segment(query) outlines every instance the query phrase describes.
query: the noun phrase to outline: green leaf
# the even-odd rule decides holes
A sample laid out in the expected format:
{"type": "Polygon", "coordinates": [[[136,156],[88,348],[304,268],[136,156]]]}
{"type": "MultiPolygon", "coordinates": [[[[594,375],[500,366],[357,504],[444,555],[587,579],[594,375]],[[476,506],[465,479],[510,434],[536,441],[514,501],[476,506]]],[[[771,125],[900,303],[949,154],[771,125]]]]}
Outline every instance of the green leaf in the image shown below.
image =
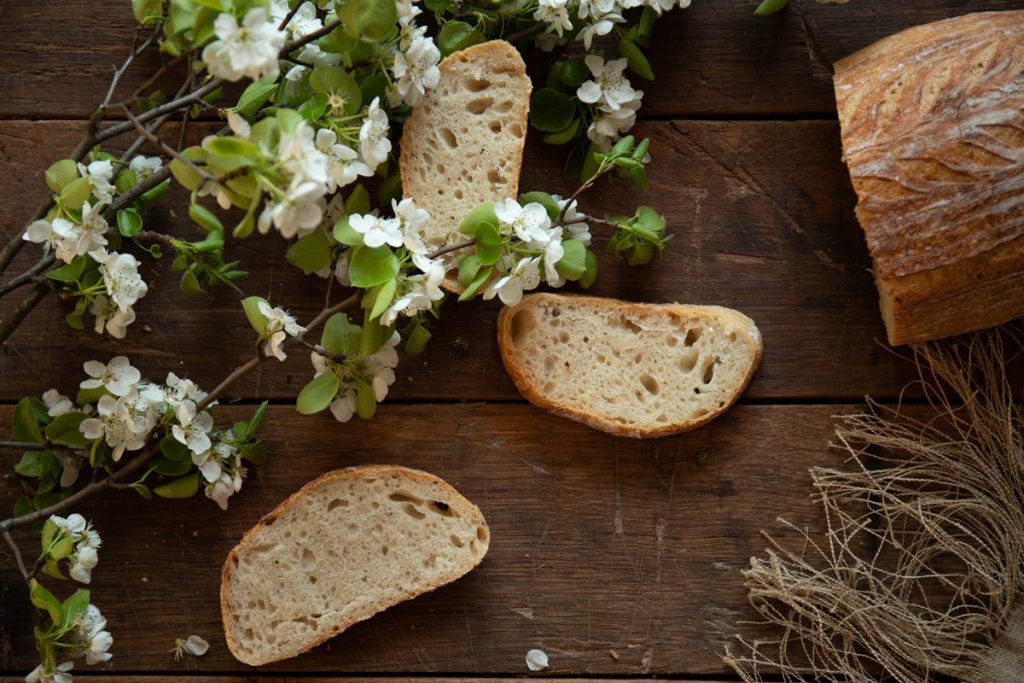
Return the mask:
{"type": "Polygon", "coordinates": [[[91,195],[92,189],[88,178],[83,177],[72,181],[62,188],[60,195],[61,203],[65,206],[76,211],[81,210],[83,205],[91,195]]]}
{"type": "Polygon", "coordinates": [[[237,444],[236,447],[242,454],[245,459],[254,464],[259,465],[266,461],[266,450],[265,445],[262,440],[257,439],[250,442],[237,444]]]}
{"type": "Polygon", "coordinates": [[[179,184],[183,186],[186,190],[192,191],[196,189],[202,181],[202,176],[191,166],[180,159],[175,158],[170,161],[169,165],[172,175],[179,184]]]}
{"type": "Polygon", "coordinates": [[[235,108],[236,112],[246,117],[253,117],[271,96],[278,86],[277,81],[263,77],[258,80],[251,83],[242,94],[235,108]]]}
{"type": "Polygon", "coordinates": [[[591,77],[590,71],[585,62],[585,58],[582,54],[563,61],[558,74],[559,80],[574,91],[578,88],[591,77]]]}
{"type": "Polygon", "coordinates": [[[231,158],[248,158],[259,157],[260,153],[259,147],[251,142],[243,139],[231,136],[209,136],[203,143],[203,148],[210,153],[220,157],[231,158]]]}
{"type": "Polygon", "coordinates": [[[387,176],[380,184],[377,191],[377,200],[379,206],[385,206],[390,205],[392,200],[399,201],[401,200],[403,193],[401,181],[401,174],[399,169],[395,168],[394,172],[387,176]]]}
{"type": "Polygon", "coordinates": [[[36,416],[36,412],[33,408],[33,402],[42,404],[38,400],[28,397],[18,402],[15,408],[13,420],[13,433],[16,440],[43,444],[44,440],[36,416]]]}
{"type": "Polygon", "coordinates": [[[524,207],[531,203],[539,203],[544,207],[550,219],[556,221],[560,213],[559,207],[552,196],[548,193],[539,191],[533,191],[520,196],[518,200],[519,204],[524,207]]]}
{"type": "Polygon", "coordinates": [[[314,414],[326,409],[336,396],[339,386],[339,378],[332,372],[325,372],[315,378],[304,387],[299,394],[296,404],[297,411],[302,414],[314,414]]]}
{"type": "Polygon", "coordinates": [[[583,243],[575,239],[571,239],[562,241],[564,255],[555,266],[558,273],[566,279],[570,281],[575,281],[581,278],[586,271],[586,248],[583,243]]]}
{"type": "Polygon", "coordinates": [[[152,470],[157,473],[165,476],[174,477],[180,477],[192,470],[193,464],[190,458],[186,460],[174,460],[164,457],[158,457],[153,461],[152,470]]]}
{"type": "Polygon", "coordinates": [[[30,580],[30,599],[33,605],[39,609],[45,611],[49,614],[51,620],[54,625],[62,625],[64,621],[64,611],[61,602],[49,591],[34,579],[30,580]]]}
{"type": "Polygon", "coordinates": [[[189,217],[203,229],[208,232],[217,230],[223,232],[224,228],[222,223],[219,218],[208,209],[200,204],[194,202],[190,204],[188,212],[189,217]]]}
{"type": "Polygon", "coordinates": [[[191,462],[191,450],[184,444],[175,439],[172,433],[169,432],[161,439],[159,447],[162,455],[171,460],[176,461],[184,461],[191,462]]]}
{"type": "Polygon", "coordinates": [[[531,103],[529,116],[531,124],[539,130],[551,133],[561,131],[571,123],[576,113],[576,104],[570,96],[549,88],[544,88],[535,92],[531,98],[531,103]]]}
{"type": "Polygon", "coordinates": [[[261,297],[253,296],[247,298],[242,301],[243,309],[250,324],[257,333],[261,335],[264,333],[268,322],[267,318],[259,311],[259,303],[269,303],[261,297]]]}
{"type": "Polygon", "coordinates": [[[62,580],[66,580],[67,578],[60,569],[57,560],[50,559],[44,563],[42,570],[44,573],[54,578],[62,580]]]}
{"type": "Polygon", "coordinates": [[[194,4],[210,8],[219,12],[225,12],[230,10],[231,6],[230,2],[226,3],[222,0],[189,0],[194,4]]]}
{"type": "Polygon", "coordinates": [[[191,296],[203,294],[204,290],[195,272],[195,263],[182,274],[180,282],[180,289],[182,293],[191,296]]]}
{"type": "Polygon", "coordinates": [[[138,482],[136,482],[129,485],[129,487],[135,491],[139,495],[143,498],[147,500],[153,500],[153,495],[149,488],[145,484],[138,482]]]}
{"type": "Polygon", "coordinates": [[[385,74],[380,72],[377,72],[364,80],[361,87],[362,98],[362,102],[371,102],[376,98],[384,99],[390,85],[389,80],[385,74]]]}
{"type": "Polygon", "coordinates": [[[645,6],[641,16],[640,22],[635,26],[637,35],[641,39],[641,43],[646,46],[646,39],[650,37],[655,23],[658,17],[657,13],[652,6],[645,6]]]}
{"type": "Polygon", "coordinates": [[[70,596],[65,600],[62,606],[65,615],[63,626],[70,627],[75,621],[85,610],[89,604],[90,600],[90,591],[83,589],[78,589],[70,596]]]}
{"type": "Polygon", "coordinates": [[[56,417],[45,429],[45,434],[48,440],[56,444],[72,447],[84,447],[89,445],[92,440],[85,437],[80,430],[80,424],[88,417],[84,412],[72,411],[56,417]]]}
{"type": "Polygon", "coordinates": [[[34,478],[40,478],[44,468],[40,458],[41,451],[25,451],[19,462],[15,465],[14,469],[16,473],[22,476],[34,478]]]}
{"type": "Polygon", "coordinates": [[[41,533],[41,551],[45,553],[53,541],[57,534],[58,528],[55,522],[51,518],[47,518],[41,533]]]}
{"type": "Polygon", "coordinates": [[[348,216],[343,216],[335,225],[332,232],[333,237],[340,243],[349,246],[358,246],[363,244],[363,235],[351,227],[348,216]]]}
{"type": "Polygon", "coordinates": [[[187,498],[193,496],[198,491],[199,485],[199,473],[196,472],[190,475],[176,479],[166,484],[154,488],[152,492],[163,498],[176,499],[187,498]]]}
{"type": "Polygon", "coordinates": [[[75,402],[81,405],[94,404],[104,395],[108,395],[108,393],[103,386],[87,389],[79,389],[76,396],[75,402]]]}
{"type": "Polygon", "coordinates": [[[424,351],[428,342],[431,337],[431,333],[421,325],[417,324],[413,328],[407,335],[405,349],[407,353],[414,354],[419,354],[424,351]]]}
{"type": "Polygon", "coordinates": [[[393,30],[397,19],[397,12],[395,3],[385,0],[347,0],[338,10],[338,18],[344,22],[346,31],[350,36],[358,37],[371,42],[383,42],[393,30]]]}
{"type": "Polygon", "coordinates": [[[242,239],[247,238],[253,234],[255,227],[254,211],[251,209],[245,213],[243,218],[234,229],[232,233],[233,238],[242,239]]]}
{"type": "Polygon", "coordinates": [[[137,21],[143,22],[150,18],[161,16],[163,0],[131,0],[132,11],[137,21]]]}
{"type": "Polygon", "coordinates": [[[570,143],[576,139],[580,130],[581,119],[577,117],[572,119],[569,125],[560,131],[555,132],[544,135],[542,139],[546,144],[555,145],[560,145],[570,143]]]}
{"type": "Polygon", "coordinates": [[[115,190],[119,193],[124,193],[136,185],[138,181],[138,176],[132,169],[125,169],[116,175],[114,182],[115,190]]]}
{"type": "Polygon", "coordinates": [[[330,264],[331,260],[331,242],[325,234],[319,230],[301,238],[291,245],[286,254],[286,258],[291,264],[308,272],[316,272],[330,264]]]}
{"type": "Polygon", "coordinates": [[[598,271],[598,264],[596,256],[593,251],[587,248],[585,255],[585,271],[578,281],[582,287],[587,288],[592,286],[596,279],[598,271]]]}
{"type": "Polygon", "coordinates": [[[350,116],[359,110],[362,104],[362,95],[359,84],[353,74],[339,66],[319,66],[312,70],[309,83],[314,92],[343,97],[344,104],[344,113],[350,116]]]}
{"type": "Polygon", "coordinates": [[[466,301],[472,299],[480,288],[491,276],[493,272],[493,267],[483,267],[470,284],[466,288],[464,292],[459,297],[458,301],[466,301]]]}
{"type": "Polygon", "coordinates": [[[497,262],[502,253],[504,245],[504,241],[495,224],[489,223],[483,223],[476,229],[476,255],[481,265],[486,266],[490,266],[497,262]]]}
{"type": "Polygon", "coordinates": [[[363,357],[368,357],[374,354],[383,346],[384,340],[384,329],[377,320],[373,320],[365,319],[362,334],[360,338],[360,347],[357,355],[363,357]]]}
{"type": "Polygon", "coordinates": [[[83,255],[77,257],[69,263],[64,265],[59,268],[47,272],[47,277],[56,281],[67,283],[75,282],[81,275],[86,265],[87,260],[91,260],[87,256],[83,255]]]}
{"type": "Polygon", "coordinates": [[[628,34],[624,34],[618,45],[619,53],[627,59],[628,65],[631,70],[642,78],[650,81],[654,81],[654,75],[652,69],[648,60],[641,49],[628,34]]]}
{"type": "Polygon", "coordinates": [[[50,549],[49,555],[52,559],[59,560],[63,559],[71,555],[74,549],[75,542],[73,538],[68,535],[53,545],[50,549]]]}
{"type": "Polygon", "coordinates": [[[286,134],[292,134],[296,129],[304,120],[302,116],[294,110],[285,108],[281,108],[276,110],[276,119],[281,131],[286,134]]]}
{"type": "Polygon", "coordinates": [[[446,57],[455,52],[485,41],[486,37],[481,32],[471,25],[461,21],[451,20],[444,23],[439,35],[437,44],[442,56],[446,57]]]}
{"type": "Polygon", "coordinates": [[[375,413],[377,405],[376,397],[373,389],[371,385],[363,381],[359,381],[357,387],[357,414],[363,419],[371,419],[375,413]]]}
{"type": "Polygon", "coordinates": [[[787,5],[789,0],[763,0],[754,13],[759,16],[767,16],[775,13],[781,10],[787,5]]]}
{"type": "Polygon", "coordinates": [[[371,209],[371,199],[369,193],[363,184],[360,183],[355,186],[346,200],[343,208],[345,215],[354,214],[367,214],[371,209]]]}
{"type": "Polygon", "coordinates": [[[353,286],[367,288],[382,284],[396,275],[400,269],[399,260],[388,246],[384,245],[378,247],[358,247],[352,253],[349,260],[349,276],[353,286]]]}
{"type": "Polygon", "coordinates": [[[303,118],[312,123],[317,121],[323,116],[327,109],[328,105],[328,95],[325,93],[319,93],[305,100],[296,110],[303,118]]]}
{"type": "Polygon", "coordinates": [[[471,237],[475,236],[477,230],[480,225],[487,223],[497,226],[499,221],[495,212],[493,203],[488,202],[480,205],[471,210],[461,222],[459,226],[459,232],[471,237]]]}
{"type": "Polygon", "coordinates": [[[328,352],[340,356],[356,356],[359,352],[362,328],[350,322],[347,316],[343,313],[336,313],[330,317],[324,327],[321,344],[328,352]]]}
{"type": "Polygon", "coordinates": [[[391,279],[376,288],[374,303],[371,309],[370,316],[371,319],[377,319],[390,306],[394,299],[395,292],[397,288],[397,283],[396,279],[391,279]]]}
{"type": "Polygon", "coordinates": [[[117,212],[117,223],[119,232],[123,235],[129,237],[134,235],[140,231],[143,226],[143,221],[140,215],[134,209],[123,209],[117,212]]]}
{"type": "Polygon", "coordinates": [[[468,254],[460,257],[458,263],[459,265],[458,280],[462,286],[468,286],[475,278],[479,272],[482,266],[476,254],[468,254]]]}
{"type": "Polygon", "coordinates": [[[78,178],[78,171],[77,164],[71,159],[66,159],[53,163],[45,173],[45,178],[48,186],[54,193],[59,193],[69,184],[78,178]]]}

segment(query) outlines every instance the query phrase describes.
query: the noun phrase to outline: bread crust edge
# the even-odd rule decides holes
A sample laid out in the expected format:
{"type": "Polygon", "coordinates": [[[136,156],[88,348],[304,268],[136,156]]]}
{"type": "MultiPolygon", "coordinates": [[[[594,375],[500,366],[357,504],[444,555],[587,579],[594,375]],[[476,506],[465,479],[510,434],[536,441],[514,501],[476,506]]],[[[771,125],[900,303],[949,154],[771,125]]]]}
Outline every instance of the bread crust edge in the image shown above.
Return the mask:
{"type": "Polygon", "coordinates": [[[505,368],[519,391],[529,402],[556,415],[577,421],[595,429],[618,436],[640,439],[662,437],[687,432],[702,426],[728,410],[743,392],[755,374],[763,354],[763,340],[755,322],[743,313],[726,307],[693,305],[673,303],[659,304],[639,303],[616,299],[589,296],[542,293],[525,296],[518,305],[503,308],[498,315],[498,344],[505,368]],[[648,312],[652,310],[689,314],[696,310],[720,318],[740,316],[757,335],[746,335],[755,349],[754,357],[744,377],[724,405],[691,422],[671,424],[655,428],[645,428],[611,419],[547,397],[530,378],[519,360],[511,336],[511,320],[515,313],[524,307],[532,306],[544,299],[558,301],[566,305],[582,304],[618,310],[630,309],[648,312]]]}
{"type": "Polygon", "coordinates": [[[481,563],[489,550],[490,540],[490,529],[483,514],[478,507],[440,477],[424,471],[395,465],[361,465],[329,471],[312,480],[290,495],[249,529],[227,555],[221,569],[220,604],[222,625],[229,650],[238,661],[251,666],[259,666],[295,657],[311,650],[359,623],[387,609],[451,583],[473,570],[481,563]],[[273,523],[296,502],[314,490],[335,480],[359,477],[375,473],[395,475],[420,483],[438,485],[452,495],[450,506],[458,506],[460,512],[487,530],[487,540],[481,542],[482,551],[474,564],[461,572],[450,572],[419,590],[406,592],[401,598],[385,608],[346,621],[325,633],[315,635],[308,643],[274,659],[261,659],[249,658],[243,653],[229,623],[226,593],[232,578],[234,562],[239,550],[244,548],[257,534],[273,523]]]}

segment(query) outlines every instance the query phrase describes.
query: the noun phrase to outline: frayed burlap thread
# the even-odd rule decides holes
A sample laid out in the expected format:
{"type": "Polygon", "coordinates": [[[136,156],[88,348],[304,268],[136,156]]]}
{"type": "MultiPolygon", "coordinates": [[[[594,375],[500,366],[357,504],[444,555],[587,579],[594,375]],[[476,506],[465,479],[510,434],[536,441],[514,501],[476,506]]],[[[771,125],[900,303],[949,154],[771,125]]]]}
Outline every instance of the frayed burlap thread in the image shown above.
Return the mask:
{"type": "Polygon", "coordinates": [[[822,505],[827,531],[819,537],[779,519],[780,523],[801,538],[796,548],[766,533],[770,547],[744,571],[750,602],[766,621],[781,628],[778,640],[750,642],[740,639],[742,652],[728,652],[723,659],[747,682],[761,681],[763,674],[791,681],[874,683],[883,678],[908,683],[934,681],[939,674],[977,683],[1018,683],[1024,680],[1024,420],[1006,379],[1007,346],[1019,353],[1018,337],[991,331],[914,348],[925,393],[934,410],[884,407],[869,400],[865,413],[837,417],[836,445],[850,456],[845,469],[811,468],[816,501],[822,505]]]}

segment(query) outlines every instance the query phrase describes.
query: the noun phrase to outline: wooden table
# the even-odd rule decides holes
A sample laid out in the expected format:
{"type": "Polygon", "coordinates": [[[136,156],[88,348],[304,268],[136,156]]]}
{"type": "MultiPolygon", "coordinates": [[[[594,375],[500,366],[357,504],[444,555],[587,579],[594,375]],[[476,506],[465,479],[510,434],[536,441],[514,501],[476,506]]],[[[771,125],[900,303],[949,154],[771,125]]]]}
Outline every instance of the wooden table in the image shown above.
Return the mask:
{"type": "MultiPolygon", "coordinates": [[[[697,680],[735,680],[719,658],[736,636],[770,637],[746,602],[740,571],[765,546],[759,532],[779,516],[816,529],[822,522],[811,498],[807,467],[840,463],[828,446],[833,414],[857,409],[864,394],[892,402],[913,374],[909,365],[886,348],[864,241],[852,212],[854,200],[841,156],[830,77],[810,60],[799,20],[792,10],[771,18],[752,17],[752,1],[698,0],[657,24],[652,61],[658,80],[647,91],[637,134],[652,137],[651,192],[643,197],[612,181],[584,202],[594,214],[648,203],[667,216],[673,236],[664,258],[637,270],[603,256],[596,294],[639,300],[716,304],[739,308],[757,321],[766,342],[763,364],[738,406],[708,426],[686,435],[649,441],[621,440],[526,405],[502,369],[495,338],[496,302],[450,303],[426,355],[403,358],[392,394],[372,421],[339,425],[328,414],[300,417],[292,401],[311,373],[305,353],[294,353],[285,364],[267,364],[234,387],[219,420],[249,413],[259,400],[271,400],[264,435],[271,454],[223,514],[208,500],[144,502],[128,492],[105,492],[77,510],[94,519],[105,540],[92,589],[115,637],[111,664],[78,669],[96,681],[189,681],[216,683],[336,674],[410,681],[523,676],[528,649],[545,649],[552,667],[542,675],[635,678],[658,675],[697,680]],[[459,582],[379,615],[305,655],[255,672],[235,661],[226,649],[218,615],[220,563],[242,533],[288,494],[325,470],[366,463],[397,463],[443,476],[482,508],[492,527],[493,545],[483,565],[459,582]],[[175,663],[169,652],[175,639],[196,633],[212,643],[208,655],[175,663]]],[[[17,231],[45,192],[42,169],[70,151],[130,43],[134,23],[125,1],[94,10],[90,0],[59,3],[0,2],[0,221],[7,232],[17,231]]],[[[13,337],[0,360],[0,435],[7,436],[14,402],[52,387],[73,393],[84,360],[125,354],[153,380],[175,371],[209,388],[248,356],[252,335],[234,295],[224,290],[197,299],[181,296],[168,263],[145,262],[151,292],[137,307],[139,320],[123,342],[69,329],[55,296],[43,304],[13,337]]],[[[844,7],[800,3],[828,58],[837,59],[900,29],[976,9],[1020,9],[1024,3],[1010,0],[855,0],[844,7]]],[[[284,263],[285,242],[273,235],[229,246],[251,274],[242,284],[247,294],[264,295],[306,320],[320,308],[325,286],[284,263]]],[[[16,681],[35,665],[30,610],[20,579],[6,554],[0,560],[0,681],[16,681]]],[[[556,152],[531,143],[521,189],[567,190],[556,152]]],[[[165,232],[192,231],[180,194],[153,215],[165,232]]],[[[6,511],[19,492],[11,470],[18,453],[4,452],[0,498],[6,511]]],[[[142,59],[125,78],[138,85],[157,61],[142,59]]],[[[30,265],[38,251],[26,248],[18,265],[30,265]]]]}

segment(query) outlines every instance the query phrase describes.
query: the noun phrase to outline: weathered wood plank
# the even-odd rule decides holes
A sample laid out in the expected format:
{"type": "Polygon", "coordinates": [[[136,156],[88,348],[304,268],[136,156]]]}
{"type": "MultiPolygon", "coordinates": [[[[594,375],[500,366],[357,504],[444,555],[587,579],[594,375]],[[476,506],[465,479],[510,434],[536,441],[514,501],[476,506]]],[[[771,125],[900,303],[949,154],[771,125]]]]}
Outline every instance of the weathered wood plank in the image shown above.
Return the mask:
{"type": "MultiPolygon", "coordinates": [[[[594,213],[629,211],[636,202],[648,203],[667,216],[674,236],[664,257],[643,268],[632,268],[604,254],[602,239],[597,294],[644,301],[672,301],[732,306],[747,313],[760,325],[766,343],[763,364],[746,396],[760,399],[859,398],[866,394],[894,397],[912,376],[909,367],[875,341],[885,337],[862,234],[851,213],[854,201],[840,153],[836,124],[827,122],[649,122],[636,131],[656,139],[650,171],[652,191],[641,195],[615,178],[601,185],[583,204],[594,213]]],[[[138,321],[123,342],[69,329],[62,318],[67,311],[55,298],[44,304],[12,338],[0,366],[0,400],[8,401],[74,380],[84,359],[126,353],[153,377],[174,370],[212,388],[232,367],[247,360],[254,336],[230,290],[197,299],[182,296],[167,262],[147,260],[143,270],[151,292],[137,307],[138,321]]],[[[449,303],[426,355],[404,360],[393,396],[403,399],[458,400],[515,400],[519,396],[501,368],[495,337],[497,302],[449,303]]],[[[45,190],[40,168],[76,143],[81,123],[0,122],[0,141],[9,163],[0,167],[0,204],[5,228],[15,230],[45,190]]],[[[229,246],[229,258],[238,258],[252,274],[241,284],[248,294],[265,295],[308,321],[323,302],[324,282],[303,275],[283,261],[284,242],[272,235],[229,246]]],[[[293,397],[311,374],[306,353],[297,353],[282,366],[268,364],[232,391],[241,397],[293,397]]],[[[521,188],[566,191],[569,187],[551,150],[531,144],[521,188]]],[[[194,232],[180,196],[150,218],[150,225],[169,233],[194,232]]],[[[22,268],[33,262],[39,252],[35,245],[23,249],[22,268]]]]}
{"type": "MultiPolygon", "coordinates": [[[[303,677],[249,674],[245,676],[222,675],[216,676],[190,675],[186,680],[190,683],[322,683],[326,680],[335,680],[347,683],[466,683],[466,677],[396,677],[376,676],[370,677],[348,676],[329,679],[322,677],[303,677]]],[[[127,681],[143,681],[147,683],[180,683],[182,678],[174,676],[139,674],[111,675],[88,676],[89,683],[123,683],[127,681]]],[[[569,678],[548,678],[540,676],[530,676],[530,680],[545,683],[557,681],[557,683],[585,683],[591,679],[569,678]]],[[[487,677],[482,679],[488,683],[520,683],[522,678],[487,677]]],[[[634,678],[601,678],[605,683],[625,683],[638,680],[634,678]]],[[[721,683],[730,679],[717,678],[713,681],[687,678],[688,683],[721,683]]],[[[0,677],[0,683],[23,683],[24,677],[0,677]]],[[[195,669],[201,669],[202,660],[195,663],[195,669]]],[[[75,676],[81,676],[84,672],[75,670],[75,676]]]]}
{"type": "MultiPolygon", "coordinates": [[[[784,116],[833,113],[834,103],[828,72],[811,62],[800,21],[792,10],[771,18],[753,17],[754,1],[705,0],[669,15],[657,25],[650,56],[657,83],[638,83],[647,93],[642,115],[649,117],[712,116],[784,116]]],[[[15,1],[0,4],[0,61],[5,74],[0,86],[0,117],[85,117],[94,110],[106,90],[113,65],[122,63],[131,45],[136,25],[127,2],[115,2],[99,16],[90,0],[70,0],[55,6],[15,1]],[[64,26],[68,37],[60,37],[64,26]]],[[[1020,0],[860,0],[845,6],[825,6],[805,1],[800,2],[826,55],[833,61],[909,26],[974,11],[1020,9],[1020,0]]],[[[123,92],[127,94],[160,64],[155,54],[143,57],[125,74],[123,92]]]]}
{"type": "MultiPolygon", "coordinates": [[[[454,584],[376,616],[308,654],[266,669],[270,671],[526,673],[524,655],[536,646],[549,654],[553,673],[566,675],[725,674],[719,655],[737,632],[751,638],[770,635],[747,622],[757,615],[747,607],[740,571],[765,545],[758,532],[780,515],[813,529],[821,526],[806,470],[812,465],[839,464],[838,454],[827,451],[833,413],[846,407],[740,406],[707,427],[682,436],[648,442],[618,439],[525,406],[515,405],[394,406],[370,422],[339,426],[326,416],[304,418],[283,407],[270,408],[264,432],[271,452],[224,514],[207,500],[145,502],[126,491],[97,495],[79,510],[93,519],[104,540],[91,589],[114,634],[113,667],[96,667],[96,672],[245,671],[228,655],[219,624],[218,589],[221,560],[246,529],[304,482],[331,468],[387,461],[424,469],[443,477],[481,507],[492,529],[491,551],[482,566],[454,584]],[[175,638],[195,633],[211,641],[210,652],[201,660],[175,664],[168,652],[175,638]]],[[[0,584],[5,586],[3,625],[9,638],[0,670],[15,672],[32,666],[33,653],[26,601],[7,553],[0,553],[0,584]]],[[[19,494],[10,476],[0,483],[0,499],[5,508],[19,494]]],[[[6,434],[12,409],[0,408],[0,434],[6,434]]],[[[221,420],[240,415],[243,408],[223,408],[221,420]]],[[[27,552],[32,539],[18,535],[27,552]]],[[[15,454],[4,454],[6,472],[15,454]]]]}

